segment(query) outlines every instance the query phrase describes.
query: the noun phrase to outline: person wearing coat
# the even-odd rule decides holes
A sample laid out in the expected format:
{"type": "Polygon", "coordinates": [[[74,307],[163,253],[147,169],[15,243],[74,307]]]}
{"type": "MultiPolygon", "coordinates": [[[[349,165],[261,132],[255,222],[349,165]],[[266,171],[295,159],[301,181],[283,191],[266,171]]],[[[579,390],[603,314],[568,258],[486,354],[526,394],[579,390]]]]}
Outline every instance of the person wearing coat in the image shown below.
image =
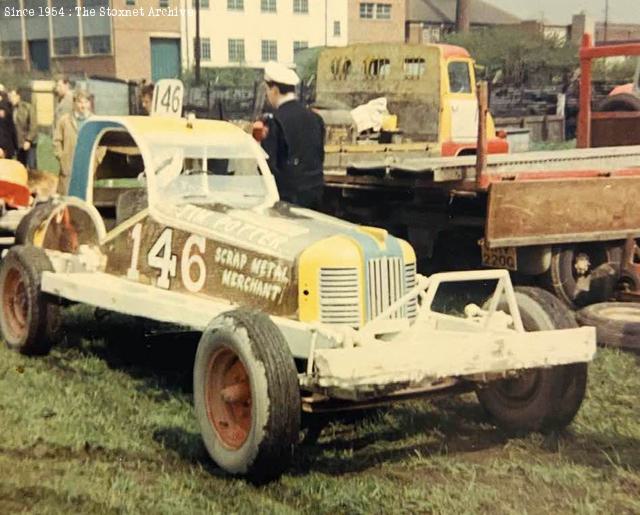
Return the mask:
{"type": "Polygon", "coordinates": [[[9,101],[8,96],[4,90],[4,86],[0,85],[0,158],[11,159],[15,156],[17,144],[16,143],[16,132],[13,117],[11,104],[9,101]]]}
{"type": "Polygon", "coordinates": [[[269,156],[268,163],[273,174],[282,200],[310,209],[320,209],[323,195],[323,173],[325,126],[321,117],[307,108],[295,97],[295,86],[300,82],[297,74],[280,63],[270,62],[265,67],[264,77],[267,89],[267,100],[275,110],[272,117],[267,121],[267,134],[260,144],[269,156]]]}
{"type": "Polygon", "coordinates": [[[17,155],[17,159],[28,169],[36,169],[36,162],[37,124],[35,108],[30,103],[23,101],[18,90],[14,88],[9,90],[9,99],[13,107],[13,119],[16,131],[17,155]]]}
{"type": "Polygon", "coordinates": [[[84,122],[91,116],[91,106],[89,95],[84,90],[79,90],[74,93],[73,100],[73,112],[62,115],[55,128],[53,140],[54,150],[54,154],[58,160],[60,165],[57,192],[61,195],[67,195],[71,176],[73,157],[79,130],[84,122]]]}

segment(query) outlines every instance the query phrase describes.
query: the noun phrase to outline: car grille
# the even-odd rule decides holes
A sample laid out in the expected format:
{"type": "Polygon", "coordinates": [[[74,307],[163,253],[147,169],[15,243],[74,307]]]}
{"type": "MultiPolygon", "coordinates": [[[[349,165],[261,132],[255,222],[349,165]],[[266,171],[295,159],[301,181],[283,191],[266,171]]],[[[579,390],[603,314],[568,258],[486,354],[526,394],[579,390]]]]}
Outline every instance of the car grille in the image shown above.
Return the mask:
{"type": "MultiPolygon", "coordinates": [[[[389,306],[403,295],[404,291],[402,268],[402,260],[398,257],[384,257],[368,260],[367,267],[368,297],[367,299],[369,320],[376,317],[389,306]]],[[[389,318],[400,318],[404,316],[404,307],[390,314],[389,318]]]]}
{"type": "MultiPolygon", "coordinates": [[[[357,268],[320,268],[320,319],[321,323],[347,325],[358,328],[361,324],[360,299],[360,282],[357,268]]],[[[367,303],[367,321],[376,317],[384,310],[416,285],[416,263],[405,264],[403,271],[402,258],[392,257],[383,257],[369,260],[366,269],[366,279],[368,288],[367,303]]],[[[407,317],[414,320],[417,314],[417,299],[415,298],[391,314],[389,318],[398,318],[407,317]]]]}
{"type": "Polygon", "coordinates": [[[355,327],[360,326],[360,289],[358,268],[320,268],[320,319],[321,323],[348,325],[355,327]]]}
{"type": "MultiPolygon", "coordinates": [[[[405,293],[407,293],[411,290],[416,287],[416,263],[409,263],[405,265],[405,293]]],[[[409,319],[415,319],[417,315],[417,297],[416,296],[406,304],[406,313],[409,319]]]]}

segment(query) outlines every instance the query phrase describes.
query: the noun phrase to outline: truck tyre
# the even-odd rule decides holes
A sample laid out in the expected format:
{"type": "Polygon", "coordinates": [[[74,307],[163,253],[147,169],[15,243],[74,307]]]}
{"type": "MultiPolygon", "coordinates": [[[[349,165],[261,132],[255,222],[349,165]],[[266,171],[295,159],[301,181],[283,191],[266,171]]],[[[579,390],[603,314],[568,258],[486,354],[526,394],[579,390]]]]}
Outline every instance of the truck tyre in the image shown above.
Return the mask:
{"type": "Polygon", "coordinates": [[[50,261],[42,249],[31,246],[15,246],[10,249],[0,265],[0,290],[2,294],[2,307],[0,311],[0,330],[8,347],[26,355],[44,355],[49,352],[60,328],[61,307],[47,299],[40,289],[42,271],[54,271],[50,261]]]}
{"type": "Polygon", "coordinates": [[[640,98],[630,93],[620,93],[618,94],[612,95],[605,99],[598,107],[598,112],[635,112],[640,111],[640,98]]]}
{"type": "MultiPolygon", "coordinates": [[[[497,424],[509,433],[517,434],[525,432],[561,429],[571,423],[582,403],[585,393],[587,381],[587,363],[582,363],[571,364],[527,371],[515,379],[504,379],[477,390],[477,395],[483,407],[497,424]]],[[[533,287],[516,287],[515,292],[525,330],[532,331],[571,328],[578,327],[571,311],[561,302],[547,291],[533,287]]],[[[502,302],[498,309],[506,309],[506,302],[502,302]]]]}
{"type": "Polygon", "coordinates": [[[541,276],[542,285],[572,309],[576,309],[591,304],[608,300],[614,293],[619,274],[621,255],[621,247],[594,243],[553,246],[549,270],[541,276]],[[580,285],[583,280],[585,288],[580,285]]]}
{"type": "Polygon", "coordinates": [[[301,412],[300,394],[295,363],[282,333],[265,314],[246,310],[235,310],[221,315],[212,320],[200,339],[194,365],[194,404],[204,443],[211,457],[221,468],[230,473],[243,475],[258,485],[277,478],[288,468],[299,437],[301,412]]]}
{"type": "Polygon", "coordinates": [[[580,310],[577,314],[578,321],[581,325],[596,326],[597,340],[599,344],[609,346],[640,350],[640,303],[627,303],[607,302],[592,305],[580,310]]]}

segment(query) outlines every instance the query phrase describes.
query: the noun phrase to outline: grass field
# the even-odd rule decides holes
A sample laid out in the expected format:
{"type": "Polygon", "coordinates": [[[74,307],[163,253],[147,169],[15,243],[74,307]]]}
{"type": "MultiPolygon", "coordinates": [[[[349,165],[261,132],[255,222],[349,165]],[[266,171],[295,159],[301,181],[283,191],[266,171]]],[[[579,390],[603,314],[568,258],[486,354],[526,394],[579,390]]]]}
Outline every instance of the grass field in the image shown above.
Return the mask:
{"type": "Polygon", "coordinates": [[[638,394],[640,390],[640,360],[637,356],[601,349],[591,370],[588,398],[572,427],[562,434],[510,440],[488,423],[473,396],[401,405],[353,425],[335,423],[324,430],[317,445],[299,449],[293,469],[279,481],[260,488],[226,476],[209,460],[199,437],[191,402],[191,364],[195,350],[194,342],[187,338],[134,340],[126,326],[96,322],[90,309],[75,306],[66,317],[65,339],[47,358],[29,359],[0,347],[0,513],[298,513],[640,513],[640,424],[638,394]]]}

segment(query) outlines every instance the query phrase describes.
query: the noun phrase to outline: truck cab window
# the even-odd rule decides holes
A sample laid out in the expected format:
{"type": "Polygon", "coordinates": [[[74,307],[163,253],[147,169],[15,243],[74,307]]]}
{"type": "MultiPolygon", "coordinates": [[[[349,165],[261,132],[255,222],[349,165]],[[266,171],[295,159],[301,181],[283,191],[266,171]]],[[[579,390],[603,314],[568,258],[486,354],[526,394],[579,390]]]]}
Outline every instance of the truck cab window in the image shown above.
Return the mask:
{"type": "Polygon", "coordinates": [[[468,62],[456,61],[449,63],[448,68],[449,84],[451,93],[471,93],[471,83],[468,62]]]}

